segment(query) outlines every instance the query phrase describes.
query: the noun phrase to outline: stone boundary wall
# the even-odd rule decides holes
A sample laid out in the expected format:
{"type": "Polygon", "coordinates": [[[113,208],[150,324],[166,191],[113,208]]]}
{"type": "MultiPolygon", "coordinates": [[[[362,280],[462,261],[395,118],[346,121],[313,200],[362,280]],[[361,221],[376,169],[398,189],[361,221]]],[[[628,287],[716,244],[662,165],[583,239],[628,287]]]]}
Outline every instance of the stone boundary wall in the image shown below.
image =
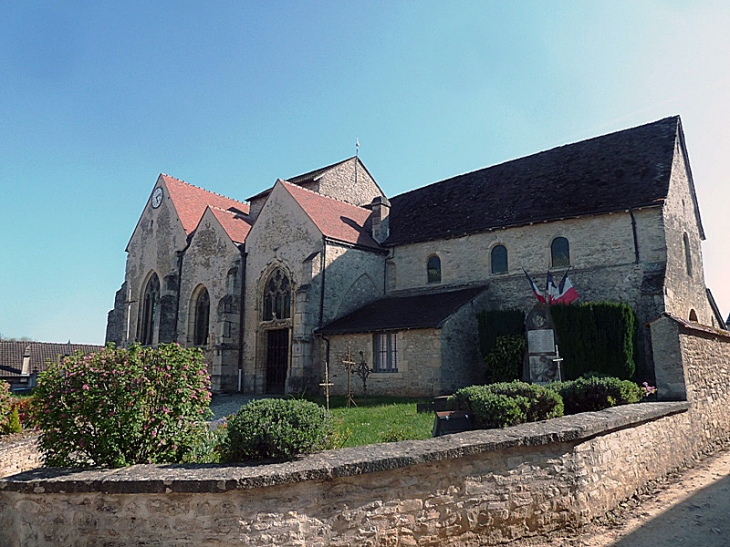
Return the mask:
{"type": "Polygon", "coordinates": [[[24,545],[113,546],[165,545],[258,546],[461,546],[494,545],[518,538],[540,534],[568,525],[579,526],[610,510],[650,482],[688,463],[730,436],[730,381],[730,333],[694,325],[668,315],[651,323],[653,353],[666,360],[656,373],[671,394],[684,393],[687,400],[630,405],[497,430],[474,431],[425,440],[382,444],[318,453],[290,463],[255,466],[177,465],[137,466],[116,470],[38,469],[0,480],[0,544],[15,547],[24,545]]]}
{"type": "Polygon", "coordinates": [[[499,430],[474,431],[421,441],[410,441],[323,452],[294,462],[259,466],[151,465],[112,470],[76,470],[40,469],[0,480],[0,530],[6,545],[120,546],[125,545],[268,545],[345,546],[490,545],[571,525],[580,525],[605,512],[650,481],[685,463],[699,447],[676,443],[675,434],[689,430],[689,404],[684,401],[630,405],[499,430]]]}
{"type": "Polygon", "coordinates": [[[41,466],[43,462],[38,447],[38,436],[34,433],[22,433],[18,434],[5,436],[0,437],[0,477],[4,477],[35,469],[41,466]]]}

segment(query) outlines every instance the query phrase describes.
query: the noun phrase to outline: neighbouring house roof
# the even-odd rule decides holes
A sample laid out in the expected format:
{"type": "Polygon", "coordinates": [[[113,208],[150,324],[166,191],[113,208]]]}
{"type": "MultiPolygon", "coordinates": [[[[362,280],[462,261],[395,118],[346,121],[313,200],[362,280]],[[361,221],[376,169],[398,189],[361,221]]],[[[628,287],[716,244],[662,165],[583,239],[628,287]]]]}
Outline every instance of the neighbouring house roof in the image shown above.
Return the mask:
{"type": "MultiPolygon", "coordinates": [[[[391,198],[390,236],[384,244],[388,246],[453,237],[513,226],[661,205],[667,197],[675,147],[678,138],[683,149],[683,137],[679,115],[656,122],[563,146],[441,181],[391,198]]],[[[697,207],[695,208],[700,232],[702,228],[697,207]]],[[[690,188],[694,192],[690,174],[690,188]]]]}
{"type": "Polygon", "coordinates": [[[15,377],[21,373],[24,356],[28,353],[30,357],[30,373],[46,371],[47,361],[55,362],[60,357],[73,354],[80,350],[85,355],[103,350],[105,346],[97,345],[48,343],[21,341],[17,342],[1,341],[0,346],[0,378],[15,377]]]}
{"type": "Polygon", "coordinates": [[[380,245],[373,239],[368,228],[371,211],[367,209],[346,203],[280,180],[278,181],[302,208],[322,233],[326,237],[346,243],[373,249],[381,249],[380,245]]]}
{"type": "Polygon", "coordinates": [[[219,209],[239,211],[244,214],[249,214],[249,205],[245,203],[211,192],[165,174],[161,174],[159,178],[164,181],[183,228],[188,236],[194,231],[208,206],[219,209]]]}
{"type": "Polygon", "coordinates": [[[395,330],[405,330],[431,328],[440,328],[449,317],[485,290],[487,286],[478,286],[458,290],[433,293],[422,293],[405,296],[392,296],[383,298],[370,303],[341,318],[334,320],[316,332],[327,335],[395,330]]]}
{"type": "Polygon", "coordinates": [[[228,210],[222,210],[217,208],[211,207],[211,211],[223,228],[234,243],[244,243],[252,226],[248,217],[228,210]]]}

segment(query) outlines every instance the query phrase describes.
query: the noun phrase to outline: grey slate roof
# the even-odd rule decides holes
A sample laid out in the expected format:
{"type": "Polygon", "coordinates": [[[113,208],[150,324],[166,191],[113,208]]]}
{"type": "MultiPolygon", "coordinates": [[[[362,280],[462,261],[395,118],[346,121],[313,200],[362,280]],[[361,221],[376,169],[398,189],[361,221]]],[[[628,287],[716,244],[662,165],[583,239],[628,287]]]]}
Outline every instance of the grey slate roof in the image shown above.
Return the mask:
{"type": "Polygon", "coordinates": [[[0,346],[0,378],[14,376],[21,372],[25,351],[29,350],[31,373],[46,371],[47,361],[55,362],[60,357],[73,354],[80,350],[85,355],[103,350],[104,346],[97,345],[49,343],[26,341],[1,341],[0,346]]]}
{"type": "Polygon", "coordinates": [[[372,302],[339,319],[334,320],[316,332],[326,335],[351,333],[432,328],[440,328],[443,322],[487,288],[485,285],[458,290],[435,293],[426,293],[404,296],[390,296],[372,302]]]}
{"type": "Polygon", "coordinates": [[[680,118],[676,116],[641,126],[567,145],[448,179],[391,198],[390,236],[384,244],[388,246],[461,236],[493,229],[636,208],[661,205],[667,195],[675,145],[678,138],[683,141],[680,118]]]}

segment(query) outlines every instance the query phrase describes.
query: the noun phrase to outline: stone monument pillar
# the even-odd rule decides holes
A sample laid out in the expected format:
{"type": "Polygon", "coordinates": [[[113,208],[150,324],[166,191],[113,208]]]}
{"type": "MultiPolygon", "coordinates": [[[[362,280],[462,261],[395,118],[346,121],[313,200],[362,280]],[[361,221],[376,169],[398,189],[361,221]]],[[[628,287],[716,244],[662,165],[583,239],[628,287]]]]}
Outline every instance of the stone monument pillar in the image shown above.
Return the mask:
{"type": "Polygon", "coordinates": [[[562,377],[560,364],[562,360],[559,355],[555,339],[554,325],[551,317],[549,305],[541,303],[536,305],[528,314],[526,318],[527,345],[528,347],[527,380],[533,383],[544,384],[554,381],[561,381],[562,377]]]}

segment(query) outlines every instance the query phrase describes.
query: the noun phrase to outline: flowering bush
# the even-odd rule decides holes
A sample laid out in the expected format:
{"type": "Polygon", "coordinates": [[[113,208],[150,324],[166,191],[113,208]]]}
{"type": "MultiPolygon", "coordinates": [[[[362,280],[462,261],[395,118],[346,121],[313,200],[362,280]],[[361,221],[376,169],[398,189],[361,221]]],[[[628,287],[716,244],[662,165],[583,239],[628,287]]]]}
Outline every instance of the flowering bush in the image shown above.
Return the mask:
{"type": "Polygon", "coordinates": [[[645,398],[649,397],[657,392],[657,388],[654,386],[649,385],[646,381],[642,383],[641,388],[644,393],[644,398],[645,398]]]}
{"type": "Polygon", "coordinates": [[[10,414],[12,407],[12,400],[9,387],[9,384],[4,381],[0,380],[0,434],[3,434],[9,421],[10,414]]]}
{"type": "Polygon", "coordinates": [[[31,411],[32,402],[34,398],[33,396],[24,396],[19,398],[15,398],[13,402],[13,407],[18,410],[19,420],[23,428],[32,428],[34,425],[33,417],[31,411]]]}
{"type": "Polygon", "coordinates": [[[163,463],[184,461],[208,429],[204,421],[210,411],[210,380],[199,349],[184,349],[175,343],[154,349],[135,345],[126,350],[109,346],[99,353],[84,356],[80,352],[52,365],[40,376],[33,405],[33,416],[41,431],[39,443],[47,466],[104,466],[117,467],[141,463],[163,463]]]}

